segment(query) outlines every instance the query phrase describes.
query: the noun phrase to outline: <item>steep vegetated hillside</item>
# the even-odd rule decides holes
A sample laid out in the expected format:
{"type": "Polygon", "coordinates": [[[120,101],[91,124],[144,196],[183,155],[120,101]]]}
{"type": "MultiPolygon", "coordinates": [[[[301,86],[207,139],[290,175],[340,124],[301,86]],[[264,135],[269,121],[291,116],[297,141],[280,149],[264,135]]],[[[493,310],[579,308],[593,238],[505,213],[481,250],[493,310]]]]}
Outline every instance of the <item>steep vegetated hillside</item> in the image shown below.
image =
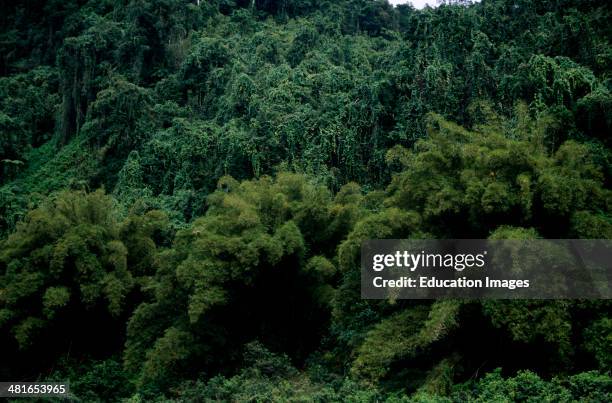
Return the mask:
{"type": "Polygon", "coordinates": [[[24,2],[2,1],[0,42],[0,380],[68,380],[80,400],[365,401],[426,402],[523,400],[612,401],[612,319],[610,302],[577,300],[553,301],[377,301],[360,299],[360,248],[362,240],[376,238],[612,238],[612,24],[612,7],[607,0],[483,0],[478,3],[455,2],[421,10],[374,0],[159,0],[41,0],[24,2]]]}

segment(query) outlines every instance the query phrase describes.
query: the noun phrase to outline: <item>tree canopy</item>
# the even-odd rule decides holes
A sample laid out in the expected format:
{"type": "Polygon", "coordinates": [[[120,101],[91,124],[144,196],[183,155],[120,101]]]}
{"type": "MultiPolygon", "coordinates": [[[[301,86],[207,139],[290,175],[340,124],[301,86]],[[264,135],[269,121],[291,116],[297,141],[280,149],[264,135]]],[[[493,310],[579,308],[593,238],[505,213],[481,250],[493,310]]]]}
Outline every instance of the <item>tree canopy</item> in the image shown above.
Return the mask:
{"type": "Polygon", "coordinates": [[[540,238],[612,239],[612,50],[611,6],[604,0],[515,0],[447,1],[418,11],[408,4],[393,7],[385,0],[196,0],[37,0],[26,2],[3,1],[0,31],[0,343],[3,347],[0,379],[69,380],[77,401],[344,401],[367,402],[611,401],[612,318],[607,300],[365,300],[360,296],[360,247],[366,239],[441,238],[533,239],[540,238]]]}

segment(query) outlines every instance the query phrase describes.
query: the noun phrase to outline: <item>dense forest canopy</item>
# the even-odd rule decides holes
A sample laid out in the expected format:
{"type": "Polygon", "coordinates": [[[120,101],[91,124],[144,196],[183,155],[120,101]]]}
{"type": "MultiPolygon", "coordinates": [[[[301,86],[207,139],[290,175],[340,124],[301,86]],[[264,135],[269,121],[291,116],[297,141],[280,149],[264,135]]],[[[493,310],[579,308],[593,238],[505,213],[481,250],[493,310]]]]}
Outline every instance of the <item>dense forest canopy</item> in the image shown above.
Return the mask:
{"type": "Polygon", "coordinates": [[[408,3],[394,7],[385,0],[36,0],[25,2],[0,0],[0,347],[0,380],[69,380],[76,399],[84,401],[149,401],[153,400],[422,402],[543,400],[552,401],[612,401],[612,319],[609,301],[568,300],[558,301],[378,301],[360,299],[360,242],[377,238],[612,238],[612,7],[607,0],[517,0],[447,1],[418,11],[408,3]]]}

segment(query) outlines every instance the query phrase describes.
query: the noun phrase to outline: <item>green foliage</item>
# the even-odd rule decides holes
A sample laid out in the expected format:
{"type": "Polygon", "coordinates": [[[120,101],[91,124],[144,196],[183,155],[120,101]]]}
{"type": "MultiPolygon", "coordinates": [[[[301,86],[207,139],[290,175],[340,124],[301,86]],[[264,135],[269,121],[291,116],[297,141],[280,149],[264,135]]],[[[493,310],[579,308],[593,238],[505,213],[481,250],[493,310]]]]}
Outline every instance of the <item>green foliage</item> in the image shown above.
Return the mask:
{"type": "Polygon", "coordinates": [[[57,316],[82,315],[98,306],[103,306],[111,316],[118,317],[126,308],[126,299],[137,283],[139,276],[145,275],[150,268],[150,257],[155,253],[155,244],[151,238],[156,230],[164,224],[164,217],[153,212],[144,218],[131,217],[121,220],[111,198],[98,191],[93,193],[75,192],[64,192],[29,213],[27,217],[0,246],[0,270],[2,281],[0,300],[4,314],[2,328],[13,333],[21,349],[29,348],[43,333],[44,329],[50,327],[57,316]],[[80,305],[86,310],[81,314],[80,305]]]}
{"type": "Polygon", "coordinates": [[[533,342],[539,337],[550,343],[558,344],[561,351],[570,349],[571,321],[569,309],[571,305],[566,302],[530,302],[517,300],[515,301],[487,301],[483,303],[484,312],[490,316],[494,326],[507,328],[514,340],[525,342],[533,342]]]}
{"type": "MultiPolygon", "coordinates": [[[[357,213],[354,207],[347,207],[347,189],[336,202],[324,187],[310,183],[301,175],[282,173],[274,179],[268,177],[240,183],[228,177],[220,179],[217,191],[209,196],[207,214],[197,220],[188,228],[178,232],[173,247],[160,259],[155,283],[151,285],[154,291],[154,301],[139,306],[129,323],[126,350],[126,366],[138,372],[142,367],[141,380],[143,385],[163,385],[177,367],[179,372],[183,362],[217,365],[232,358],[212,353],[217,349],[226,349],[248,336],[272,337],[268,332],[258,333],[257,327],[277,329],[286,310],[308,313],[314,309],[321,310],[320,319],[334,295],[335,266],[333,260],[334,248],[327,248],[343,237],[357,213]],[[291,297],[286,306],[267,313],[258,326],[244,328],[245,315],[259,317],[262,309],[276,309],[266,303],[268,293],[275,293],[277,298],[291,297]],[[239,336],[225,333],[222,339],[214,330],[228,321],[240,330],[239,336]],[[160,322],[153,333],[142,334],[141,330],[154,317],[160,322]],[[257,300],[245,306],[244,297],[257,300]],[[312,256],[313,250],[329,254],[312,256]]],[[[286,344],[292,341],[279,339],[276,343],[286,344]]],[[[306,324],[295,323],[296,331],[306,324]]],[[[308,335],[300,334],[305,341],[308,335]]]]}
{"type": "Polygon", "coordinates": [[[569,234],[573,231],[583,231],[581,221],[605,212],[598,227],[602,232],[597,236],[604,237],[608,233],[606,215],[609,210],[610,190],[605,188],[603,172],[604,168],[594,158],[589,146],[570,141],[563,143],[554,154],[549,154],[541,142],[541,132],[536,127],[531,129],[493,126],[479,126],[476,131],[469,131],[432,114],[429,125],[429,138],[418,141],[413,152],[395,148],[388,153],[388,160],[400,162],[404,170],[393,178],[389,190],[391,194],[389,205],[418,210],[429,225],[430,231],[443,236],[482,236],[505,224],[532,226],[542,233],[569,234]],[[461,233],[452,233],[449,219],[458,224],[461,233]],[[592,212],[577,212],[584,209],[592,212]]]}
{"type": "Polygon", "coordinates": [[[595,357],[601,370],[609,371],[612,366],[612,321],[609,317],[604,317],[592,323],[589,327],[584,330],[584,335],[586,347],[595,357]]]}
{"type": "Polygon", "coordinates": [[[76,402],[106,401],[112,400],[117,401],[120,399],[129,397],[130,393],[133,393],[133,385],[127,377],[119,360],[114,357],[103,360],[88,359],[78,362],[69,358],[59,359],[58,366],[45,380],[47,382],[69,382],[71,394],[76,402]]]}
{"type": "Polygon", "coordinates": [[[58,108],[59,101],[57,72],[55,68],[41,66],[26,73],[0,78],[0,132],[0,184],[16,176],[23,168],[26,162],[28,152],[31,147],[37,147],[50,139],[53,131],[55,114],[58,108]]]}
{"type": "Polygon", "coordinates": [[[367,335],[363,343],[360,347],[352,369],[356,374],[369,377],[375,380],[385,375],[389,370],[389,365],[395,360],[410,358],[424,351],[427,346],[444,337],[457,325],[456,319],[460,303],[453,301],[441,301],[435,303],[430,307],[422,306],[406,309],[386,318],[376,325],[367,335]]]}
{"type": "MultiPolygon", "coordinates": [[[[388,160],[401,166],[403,170],[394,176],[386,192],[383,211],[366,214],[343,241],[338,252],[340,267],[345,273],[334,304],[334,328],[339,342],[344,343],[354,357],[351,367],[353,374],[375,381],[405,379],[406,375],[393,373],[392,369],[407,362],[418,364],[420,355],[435,356],[429,347],[440,341],[448,341],[454,329],[461,328],[461,304],[450,301],[416,305],[392,300],[379,302],[359,300],[359,262],[361,241],[366,239],[424,237],[428,233],[438,237],[478,237],[489,236],[493,239],[533,239],[545,234],[568,237],[578,233],[598,238],[607,236],[610,194],[604,183],[603,170],[588,146],[569,141],[561,145],[554,154],[549,153],[541,141],[542,137],[538,125],[524,121],[519,112],[518,121],[509,125],[501,119],[493,119],[471,131],[434,115],[430,117],[428,138],[417,141],[412,151],[397,147],[388,151],[388,160]]],[[[509,343],[544,344],[549,352],[551,365],[567,366],[575,348],[572,344],[576,330],[575,319],[581,315],[578,303],[567,301],[517,301],[485,301],[481,303],[482,320],[489,326],[502,330],[509,343]]],[[[437,390],[446,390],[454,375],[440,368],[452,368],[458,352],[439,348],[441,367],[431,366],[420,387],[426,391],[428,385],[437,390]]]]}
{"type": "Polygon", "coordinates": [[[0,26],[0,344],[7,347],[0,368],[0,379],[69,379],[76,399],[146,401],[349,401],[360,402],[545,401],[610,401],[610,304],[605,301],[443,301],[363,300],[360,295],[360,247],[365,239],[406,238],[612,238],[611,70],[611,4],[601,0],[544,2],[519,0],[451,1],[421,10],[377,0],[56,1],[39,0],[4,3],[0,26]]]}
{"type": "Polygon", "coordinates": [[[238,374],[232,377],[216,376],[205,382],[199,380],[194,382],[185,382],[173,391],[175,398],[170,401],[240,401],[257,402],[261,401],[276,402],[299,402],[303,401],[324,402],[374,402],[380,397],[380,393],[375,389],[348,379],[340,380],[332,385],[316,382],[304,373],[300,373],[291,364],[285,356],[272,353],[257,341],[245,345],[244,360],[244,369],[238,374]]]}
{"type": "Polygon", "coordinates": [[[609,376],[595,372],[586,372],[565,378],[556,378],[548,382],[532,372],[526,371],[519,372],[516,376],[504,379],[501,375],[500,370],[486,374],[483,379],[476,383],[472,389],[459,390],[456,401],[484,402],[495,401],[503,402],[526,401],[586,401],[590,402],[607,401],[612,397],[610,390],[611,380],[609,376]]]}
{"type": "Polygon", "coordinates": [[[592,133],[596,137],[600,139],[610,147],[610,141],[606,133],[610,133],[612,126],[612,122],[608,112],[612,103],[612,96],[607,88],[599,87],[594,91],[580,99],[576,105],[577,111],[577,124],[586,132],[592,133]]]}
{"type": "MultiPolygon", "coordinates": [[[[210,1],[195,3],[170,0],[157,4],[148,1],[106,2],[96,5],[45,3],[45,13],[26,16],[23,7],[10,8],[5,23],[7,54],[0,90],[5,95],[0,116],[0,161],[4,180],[26,181],[17,199],[39,192],[43,195],[68,187],[66,181],[39,181],[40,176],[62,177],[66,170],[66,148],[77,148],[76,152],[89,158],[69,158],[68,166],[79,168],[69,174],[93,189],[103,185],[111,192],[122,193],[119,173],[135,161],[127,157],[136,150],[143,171],[141,201],[149,206],[171,210],[178,225],[204,213],[201,203],[223,174],[242,179],[273,173],[278,165],[322,178],[334,191],[353,179],[366,186],[383,186],[391,174],[384,163],[386,151],[397,144],[407,147],[426,135],[426,114],[433,111],[464,125],[471,122],[466,111],[471,103],[488,100],[494,112],[508,117],[517,101],[527,101],[531,112],[550,120],[546,142],[555,148],[568,138],[589,138],[607,144],[609,90],[606,75],[609,68],[607,26],[601,23],[610,11],[598,2],[560,6],[519,4],[515,6],[501,0],[467,6],[455,3],[420,11],[405,6],[394,8],[382,1],[313,2],[277,1],[247,2],[210,1]],[[44,155],[44,164],[27,150],[52,140],[52,153],[44,155]]],[[[497,209],[495,195],[513,191],[496,185],[490,187],[486,209],[497,209]]],[[[15,220],[10,218],[2,231],[14,229],[15,220]]]]}

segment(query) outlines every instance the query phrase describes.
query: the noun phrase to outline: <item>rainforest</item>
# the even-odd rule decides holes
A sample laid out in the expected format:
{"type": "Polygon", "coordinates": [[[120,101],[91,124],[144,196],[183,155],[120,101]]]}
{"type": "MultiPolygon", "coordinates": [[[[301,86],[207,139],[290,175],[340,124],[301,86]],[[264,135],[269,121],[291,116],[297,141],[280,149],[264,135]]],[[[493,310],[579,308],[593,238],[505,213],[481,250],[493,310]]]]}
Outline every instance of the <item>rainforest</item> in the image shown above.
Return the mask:
{"type": "Polygon", "coordinates": [[[72,401],[88,402],[425,402],[612,401],[612,304],[606,299],[522,300],[367,300],[360,296],[360,248],[367,239],[612,239],[612,3],[606,0],[532,0],[430,1],[435,7],[414,8],[410,3],[394,5],[382,0],[0,0],[0,381],[69,382],[72,401]]]}

